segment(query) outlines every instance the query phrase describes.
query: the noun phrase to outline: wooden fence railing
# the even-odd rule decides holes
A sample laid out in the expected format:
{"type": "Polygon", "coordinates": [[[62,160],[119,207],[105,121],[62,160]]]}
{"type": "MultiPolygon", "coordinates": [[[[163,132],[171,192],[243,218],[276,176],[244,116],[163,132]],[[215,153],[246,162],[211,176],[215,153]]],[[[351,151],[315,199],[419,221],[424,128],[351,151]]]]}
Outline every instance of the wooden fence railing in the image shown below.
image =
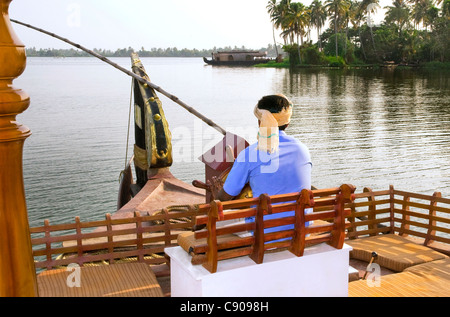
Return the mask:
{"type": "Polygon", "coordinates": [[[353,211],[348,218],[351,224],[348,230],[347,237],[352,239],[386,233],[396,233],[402,236],[408,236],[418,243],[431,247],[446,254],[450,254],[450,199],[446,198],[442,198],[440,193],[436,192],[432,195],[426,195],[397,190],[391,185],[388,190],[376,191],[366,188],[362,192],[355,195],[355,202],[346,205],[353,211]]]}
{"type": "MultiPolygon", "coordinates": [[[[254,231],[255,235],[249,239],[237,242],[241,247],[241,251],[260,261],[268,248],[288,247],[299,255],[304,246],[312,243],[330,241],[332,236],[342,238],[336,230],[341,230],[344,218],[336,219],[337,214],[331,204],[336,202],[334,196],[338,193],[339,187],[321,190],[312,190],[312,197],[314,212],[303,217],[300,210],[308,207],[308,197],[300,199],[301,193],[296,193],[228,202],[190,206],[184,210],[174,211],[167,209],[151,216],[137,213],[132,218],[116,219],[107,214],[104,220],[83,222],[77,217],[74,223],[50,225],[46,220],[43,226],[30,228],[36,269],[49,269],[74,263],[82,266],[94,262],[103,262],[114,263],[125,259],[152,264],[157,275],[169,274],[168,259],[164,252],[164,248],[178,245],[176,241],[179,233],[193,230],[194,224],[206,224],[211,230],[197,231],[197,237],[210,239],[206,244],[196,246],[197,253],[210,251],[209,268],[214,270],[214,261],[229,257],[225,251],[230,246],[218,244],[216,256],[211,241],[217,236],[237,230],[247,230],[254,231]],[[275,213],[289,210],[297,210],[297,216],[260,222],[257,228],[257,222],[241,225],[232,229],[216,228],[214,234],[213,223],[220,219],[251,216],[260,217],[269,212],[275,213]],[[265,227],[278,226],[289,223],[296,223],[296,230],[262,234],[261,224],[265,227]],[[329,222],[304,228],[300,223],[319,219],[329,222]],[[285,237],[293,238],[294,244],[288,241],[270,242],[285,237]]],[[[345,238],[352,239],[386,233],[395,233],[413,238],[420,243],[450,255],[450,199],[441,197],[439,193],[432,195],[424,195],[396,190],[391,186],[388,190],[374,191],[367,189],[355,194],[355,200],[344,205],[347,232],[345,238]]]]}
{"type": "Polygon", "coordinates": [[[112,263],[125,260],[143,262],[161,267],[160,273],[157,269],[156,274],[164,275],[169,273],[167,265],[169,259],[164,256],[164,248],[176,245],[177,236],[181,232],[192,229],[198,211],[194,206],[190,206],[186,211],[169,212],[166,208],[156,215],[142,215],[136,211],[134,217],[129,218],[113,219],[110,214],[106,215],[105,220],[86,222],[81,222],[77,216],[74,223],[50,225],[47,219],[43,226],[31,228],[30,230],[36,269],[49,269],[74,263],[82,266],[89,263],[104,262],[112,263]],[[191,219],[187,221],[175,221],[180,218],[191,219]]]}
{"type": "Polygon", "coordinates": [[[200,243],[193,246],[192,253],[196,255],[205,253],[205,262],[203,266],[212,273],[216,272],[218,261],[247,255],[256,263],[262,263],[266,250],[287,249],[297,256],[302,256],[305,248],[308,245],[325,242],[338,249],[342,248],[345,237],[345,217],[351,213],[349,209],[345,210],[344,203],[353,201],[355,188],[350,185],[343,185],[339,188],[312,191],[304,189],[299,193],[293,194],[272,196],[262,195],[258,198],[224,202],[214,201],[210,204],[205,216],[197,216],[197,225],[206,225],[205,229],[195,232],[196,240],[206,239],[206,243],[200,243]],[[254,221],[228,225],[223,227],[217,226],[223,221],[229,221],[235,219],[244,219],[252,216],[254,221]],[[294,216],[287,216],[279,218],[266,219],[265,216],[279,214],[287,211],[295,211],[294,216]],[[294,229],[285,229],[267,233],[266,229],[290,225],[294,229]],[[318,225],[304,226],[308,221],[331,220],[318,225]],[[251,230],[251,235],[243,238],[233,234],[251,230]],[[317,211],[313,213],[305,214],[305,209],[314,207],[317,211]],[[220,241],[220,238],[225,236],[229,237],[220,241]]]}

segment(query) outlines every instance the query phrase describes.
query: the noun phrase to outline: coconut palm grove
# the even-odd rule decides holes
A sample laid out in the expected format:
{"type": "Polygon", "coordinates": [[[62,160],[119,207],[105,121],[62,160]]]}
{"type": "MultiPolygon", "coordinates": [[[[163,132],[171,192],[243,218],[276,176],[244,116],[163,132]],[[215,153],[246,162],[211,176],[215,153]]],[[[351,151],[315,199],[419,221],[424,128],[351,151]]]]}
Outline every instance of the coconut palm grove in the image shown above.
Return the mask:
{"type": "Polygon", "coordinates": [[[288,0],[270,0],[267,4],[267,10],[273,25],[274,41],[277,33],[284,41],[283,50],[289,54],[291,64],[342,66],[349,65],[391,63],[413,66],[427,64],[442,64],[448,67],[450,60],[450,0],[394,0],[390,6],[386,6],[384,20],[376,25],[371,18],[381,8],[378,0],[364,0],[360,1],[348,0],[313,0],[309,6],[288,0]],[[311,40],[312,34],[316,34],[317,42],[311,40]]]}

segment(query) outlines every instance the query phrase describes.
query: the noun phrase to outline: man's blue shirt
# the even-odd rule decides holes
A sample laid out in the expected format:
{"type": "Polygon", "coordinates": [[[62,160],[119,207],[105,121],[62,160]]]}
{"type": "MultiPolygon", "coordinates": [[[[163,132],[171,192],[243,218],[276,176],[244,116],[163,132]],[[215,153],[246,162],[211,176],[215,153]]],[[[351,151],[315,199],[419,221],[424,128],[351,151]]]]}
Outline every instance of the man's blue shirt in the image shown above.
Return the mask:
{"type": "MultiPolygon", "coordinates": [[[[280,131],[279,140],[279,149],[277,152],[270,154],[257,150],[257,142],[240,152],[225,182],[223,188],[226,193],[232,196],[238,195],[246,184],[249,183],[253,193],[253,197],[259,197],[260,194],[265,193],[269,195],[285,194],[287,193],[298,192],[306,188],[311,189],[311,173],[312,165],[309,150],[304,144],[293,137],[287,135],[284,131],[280,131]]],[[[290,211],[285,213],[265,216],[265,219],[283,217],[294,215],[294,211],[290,211]]],[[[293,228],[293,225],[289,226],[277,227],[275,231],[293,228]]],[[[264,232],[269,232],[273,230],[267,230],[264,232]]]]}

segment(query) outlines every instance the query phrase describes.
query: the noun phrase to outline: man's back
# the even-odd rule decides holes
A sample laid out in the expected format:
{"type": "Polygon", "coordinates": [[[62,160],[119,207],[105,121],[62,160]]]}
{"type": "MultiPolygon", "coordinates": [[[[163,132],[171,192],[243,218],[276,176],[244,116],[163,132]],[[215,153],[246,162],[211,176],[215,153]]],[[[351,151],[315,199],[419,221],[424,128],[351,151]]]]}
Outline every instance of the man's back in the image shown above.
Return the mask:
{"type": "MultiPolygon", "coordinates": [[[[252,144],[239,154],[224,184],[223,189],[226,193],[232,196],[238,195],[247,182],[249,183],[254,197],[258,197],[264,193],[270,196],[278,194],[284,194],[298,192],[305,188],[311,189],[311,169],[312,165],[308,148],[301,142],[281,131],[280,130],[279,141],[279,149],[276,153],[269,154],[256,150],[256,144],[252,144]]],[[[292,216],[296,212],[292,211],[264,216],[265,220],[283,217],[292,216]]],[[[292,229],[294,225],[288,225],[263,230],[267,233],[281,230],[292,229]]],[[[251,218],[247,218],[246,221],[255,221],[251,218]]],[[[312,212],[309,209],[307,213],[312,212]]]]}
{"type": "Polygon", "coordinates": [[[251,145],[239,154],[228,176],[223,188],[227,194],[234,196],[238,195],[247,182],[249,183],[255,198],[264,193],[271,195],[282,194],[294,192],[298,192],[305,188],[311,188],[311,169],[312,165],[308,148],[301,142],[281,131],[279,138],[280,138],[279,149],[276,153],[269,154],[256,150],[256,144],[251,145]]]}

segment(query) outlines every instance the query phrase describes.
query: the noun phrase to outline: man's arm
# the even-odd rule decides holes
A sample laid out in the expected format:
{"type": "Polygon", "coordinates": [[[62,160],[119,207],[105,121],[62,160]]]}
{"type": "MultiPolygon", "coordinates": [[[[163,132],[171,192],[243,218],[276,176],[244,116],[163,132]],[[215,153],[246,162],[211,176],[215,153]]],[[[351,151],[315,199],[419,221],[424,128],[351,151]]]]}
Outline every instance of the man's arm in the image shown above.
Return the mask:
{"type": "Polygon", "coordinates": [[[226,201],[231,200],[239,194],[249,180],[249,173],[250,167],[247,160],[245,160],[245,154],[248,148],[240,152],[231,169],[227,176],[225,181],[221,181],[216,177],[212,177],[212,186],[214,198],[222,201],[226,201]]]}
{"type": "Polygon", "coordinates": [[[216,199],[221,201],[225,201],[232,200],[234,197],[225,192],[223,188],[224,182],[222,181],[217,177],[212,177],[212,185],[211,187],[213,199],[216,199]]]}
{"type": "Polygon", "coordinates": [[[222,187],[217,194],[216,199],[217,199],[221,201],[228,201],[233,199],[235,197],[233,196],[232,196],[226,193],[223,189],[222,187]]]}

